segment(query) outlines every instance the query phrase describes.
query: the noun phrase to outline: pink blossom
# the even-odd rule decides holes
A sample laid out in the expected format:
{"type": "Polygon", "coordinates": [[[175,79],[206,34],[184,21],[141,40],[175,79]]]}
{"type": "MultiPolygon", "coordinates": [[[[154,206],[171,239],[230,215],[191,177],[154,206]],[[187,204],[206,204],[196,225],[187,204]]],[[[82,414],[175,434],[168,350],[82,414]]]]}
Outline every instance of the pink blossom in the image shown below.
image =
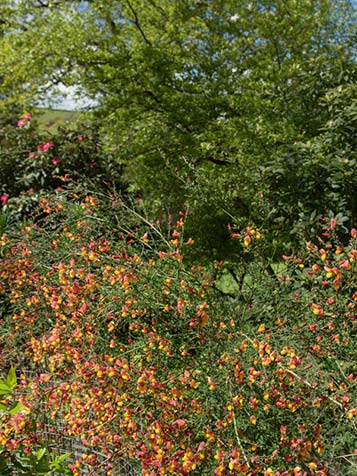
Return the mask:
{"type": "Polygon", "coordinates": [[[81,141],[79,142],[83,141],[83,137],[84,136],[80,135],[77,137],[78,141],[81,141]]]}
{"type": "Polygon", "coordinates": [[[28,158],[30,159],[32,159],[36,158],[36,152],[31,152],[28,154],[28,158]]]}
{"type": "Polygon", "coordinates": [[[49,149],[54,145],[53,142],[48,142],[44,144],[38,144],[37,149],[38,147],[38,150],[42,152],[46,152],[49,149]]]}
{"type": "Polygon", "coordinates": [[[58,158],[54,158],[52,161],[53,165],[58,166],[61,160],[61,159],[57,157],[58,158]]]}
{"type": "Polygon", "coordinates": [[[347,270],[351,268],[351,265],[348,259],[344,259],[342,260],[341,260],[339,264],[342,268],[347,269],[347,270]]]}
{"type": "Polygon", "coordinates": [[[183,419],[179,419],[175,420],[172,424],[173,425],[171,426],[176,425],[180,428],[186,425],[186,421],[183,419]]]}
{"type": "Polygon", "coordinates": [[[5,204],[7,201],[9,197],[6,193],[4,194],[2,194],[0,198],[0,202],[3,204],[5,204]]]}
{"type": "Polygon", "coordinates": [[[357,234],[357,232],[355,228],[352,228],[350,232],[351,233],[351,237],[354,238],[356,238],[357,234]]]}
{"type": "Polygon", "coordinates": [[[23,114],[22,118],[17,121],[17,125],[18,127],[22,127],[26,125],[29,119],[30,120],[32,116],[30,113],[26,113],[24,114],[23,114]]]}

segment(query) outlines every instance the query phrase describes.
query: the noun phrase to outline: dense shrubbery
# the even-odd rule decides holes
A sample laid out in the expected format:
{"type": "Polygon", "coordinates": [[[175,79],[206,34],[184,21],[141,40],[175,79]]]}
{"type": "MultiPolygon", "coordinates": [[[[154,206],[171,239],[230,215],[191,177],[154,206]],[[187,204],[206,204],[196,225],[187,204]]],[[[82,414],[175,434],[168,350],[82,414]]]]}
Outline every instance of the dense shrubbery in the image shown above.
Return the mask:
{"type": "Polygon", "coordinates": [[[1,129],[0,150],[0,193],[3,203],[11,198],[12,209],[18,213],[24,215],[30,211],[38,201],[42,192],[62,187],[69,178],[80,180],[84,189],[89,181],[97,187],[105,188],[111,185],[120,186],[121,172],[120,166],[114,163],[111,155],[105,152],[98,131],[90,122],[85,122],[66,128],[61,128],[54,134],[39,130],[36,122],[31,119],[31,114],[24,114],[22,118],[18,120],[17,127],[10,125],[1,129]]]}
{"type": "MultiPolygon", "coordinates": [[[[108,475],[116,457],[123,456],[141,466],[144,475],[191,474],[286,476],[355,474],[354,419],[357,413],[356,390],[357,379],[353,361],[355,349],[357,244],[355,230],[351,231],[350,242],[343,244],[338,240],[336,219],[326,222],[323,233],[295,256],[286,256],[274,273],[267,273],[265,263],[260,266],[259,249],[265,238],[256,230],[234,231],[232,239],[257,257],[248,264],[237,298],[232,299],[217,289],[220,275],[224,273],[225,263],[212,263],[211,267],[191,266],[184,256],[194,244],[185,234],[185,213],[169,226],[169,235],[163,234],[160,225],[141,217],[117,196],[81,195],[72,191],[61,192],[41,202],[41,220],[30,222],[22,229],[2,236],[1,301],[6,310],[1,321],[1,366],[16,365],[19,370],[27,366],[39,369],[42,374],[32,383],[23,378],[21,385],[26,389],[32,418],[55,425],[55,419],[63,418],[67,435],[78,435],[90,453],[71,467],[75,475],[82,467],[95,468],[96,456],[89,451],[99,446],[108,454],[108,475]]],[[[11,441],[1,427],[2,445],[11,452],[24,440],[24,429],[13,424],[11,441]]]]}
{"type": "Polygon", "coordinates": [[[41,474],[57,462],[54,472],[95,473],[103,467],[110,476],[114,460],[123,457],[139,467],[144,476],[172,475],[261,476],[353,476],[357,473],[355,440],[357,407],[355,357],[357,296],[356,275],[356,98],[355,10],[350,0],[266,0],[237,1],[149,0],[78,2],[36,2],[3,0],[0,11],[0,156],[0,366],[7,378],[0,380],[0,473],[11,473],[11,463],[30,474],[41,474]],[[48,91],[63,85],[79,89],[98,104],[89,122],[49,134],[38,129],[30,114],[23,114],[15,128],[13,114],[48,95],[48,91]],[[67,469],[47,451],[44,430],[55,431],[59,419],[66,437],[80,440],[88,451],[67,469]],[[116,194],[126,181],[125,196],[116,194]],[[98,447],[105,458],[97,460],[98,447]]]}

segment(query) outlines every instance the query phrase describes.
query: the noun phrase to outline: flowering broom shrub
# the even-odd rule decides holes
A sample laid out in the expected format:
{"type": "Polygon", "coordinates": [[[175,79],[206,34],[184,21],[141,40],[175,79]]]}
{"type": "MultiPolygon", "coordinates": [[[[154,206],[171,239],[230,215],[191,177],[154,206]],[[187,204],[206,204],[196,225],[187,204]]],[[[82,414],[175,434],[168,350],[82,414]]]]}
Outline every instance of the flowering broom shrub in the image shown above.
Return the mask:
{"type": "Polygon", "coordinates": [[[16,474],[20,476],[51,476],[67,474],[71,474],[71,472],[66,466],[65,461],[68,457],[69,453],[58,455],[49,451],[48,445],[40,447],[36,449],[36,438],[35,423],[31,417],[31,409],[23,395],[19,395],[19,401],[16,397],[17,380],[15,368],[11,367],[6,378],[0,378],[0,394],[1,398],[0,405],[0,474],[3,476],[16,474]]]}
{"type": "MultiPolygon", "coordinates": [[[[284,258],[284,273],[274,276],[252,267],[244,285],[245,299],[232,300],[216,290],[212,277],[222,269],[222,263],[203,268],[185,261],[185,251],[195,243],[184,235],[185,213],[172,225],[168,235],[163,233],[158,223],[150,223],[114,194],[110,198],[61,192],[41,202],[43,220],[2,236],[1,295],[6,305],[1,324],[1,366],[33,367],[39,375],[32,381],[21,379],[36,419],[56,428],[56,420],[64,420],[64,433],[80,440],[89,451],[69,467],[75,475],[86,469],[95,473],[101,464],[110,475],[116,458],[124,457],[140,467],[144,476],[165,475],[327,476],[355,474],[357,453],[353,436],[357,411],[356,393],[357,377],[355,370],[356,276],[357,245],[356,232],[352,230],[350,243],[343,245],[338,241],[334,222],[315,243],[310,242],[301,254],[284,258]],[[108,458],[99,462],[94,450],[99,448],[108,458]]],[[[242,233],[242,247],[258,246],[263,236],[242,233]]],[[[14,450],[5,437],[4,444],[10,451],[14,450]]],[[[20,433],[13,444],[26,436],[20,433]]]]}

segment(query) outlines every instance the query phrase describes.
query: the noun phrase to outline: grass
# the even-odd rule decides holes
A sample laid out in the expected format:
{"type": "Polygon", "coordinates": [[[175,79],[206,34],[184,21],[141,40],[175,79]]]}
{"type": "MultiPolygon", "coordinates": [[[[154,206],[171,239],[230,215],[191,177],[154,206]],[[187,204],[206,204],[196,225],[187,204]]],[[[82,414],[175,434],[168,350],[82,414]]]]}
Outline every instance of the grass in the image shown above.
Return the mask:
{"type": "Polygon", "coordinates": [[[39,125],[40,130],[46,130],[50,132],[55,132],[61,126],[70,124],[76,121],[80,117],[82,113],[78,111],[59,110],[49,109],[40,109],[38,115],[36,115],[39,125]]]}
{"type": "MultiPolygon", "coordinates": [[[[237,296],[241,293],[243,289],[247,290],[252,286],[254,277],[254,272],[253,274],[248,271],[245,275],[241,284],[240,285],[227,270],[216,282],[216,286],[224,293],[229,294],[234,296],[237,295],[237,296]]],[[[287,265],[283,262],[275,262],[270,264],[271,268],[276,277],[283,274],[287,271],[287,265]]],[[[239,281],[240,277],[238,272],[237,278],[239,281]]]]}

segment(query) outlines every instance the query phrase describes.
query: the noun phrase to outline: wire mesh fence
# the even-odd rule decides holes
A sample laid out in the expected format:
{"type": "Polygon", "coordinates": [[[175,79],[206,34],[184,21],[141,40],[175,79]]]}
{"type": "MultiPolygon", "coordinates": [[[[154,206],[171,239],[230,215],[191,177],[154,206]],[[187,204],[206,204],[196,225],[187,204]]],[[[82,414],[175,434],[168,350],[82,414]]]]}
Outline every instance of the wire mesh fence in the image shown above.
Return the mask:
{"type": "MultiPolygon", "coordinates": [[[[94,448],[86,446],[82,443],[80,438],[68,434],[66,430],[66,423],[59,418],[49,419],[44,405],[38,402],[41,439],[42,442],[49,452],[58,456],[68,454],[67,462],[75,464],[79,459],[85,461],[87,456],[94,457],[94,462],[89,465],[81,465],[78,469],[80,475],[87,476],[107,476],[109,465],[111,469],[110,476],[141,476],[141,470],[122,457],[113,452],[108,452],[104,453],[100,447],[94,448]]],[[[32,381],[38,377],[39,373],[33,370],[21,370],[21,374],[26,377],[26,381],[32,381]]],[[[12,476],[21,476],[22,472],[14,467],[12,476]]]]}
{"type": "Polygon", "coordinates": [[[59,419],[54,425],[48,426],[44,426],[41,430],[43,440],[50,451],[58,455],[69,453],[67,460],[69,462],[74,463],[78,460],[84,459],[82,455],[95,456],[95,462],[89,467],[82,465],[78,468],[81,475],[96,476],[106,476],[108,473],[108,464],[110,464],[111,470],[111,476],[140,476],[141,472],[139,468],[135,467],[123,457],[117,457],[108,453],[103,453],[100,447],[96,448],[89,448],[81,443],[81,439],[71,436],[67,436],[63,430],[62,423],[59,419]]]}

